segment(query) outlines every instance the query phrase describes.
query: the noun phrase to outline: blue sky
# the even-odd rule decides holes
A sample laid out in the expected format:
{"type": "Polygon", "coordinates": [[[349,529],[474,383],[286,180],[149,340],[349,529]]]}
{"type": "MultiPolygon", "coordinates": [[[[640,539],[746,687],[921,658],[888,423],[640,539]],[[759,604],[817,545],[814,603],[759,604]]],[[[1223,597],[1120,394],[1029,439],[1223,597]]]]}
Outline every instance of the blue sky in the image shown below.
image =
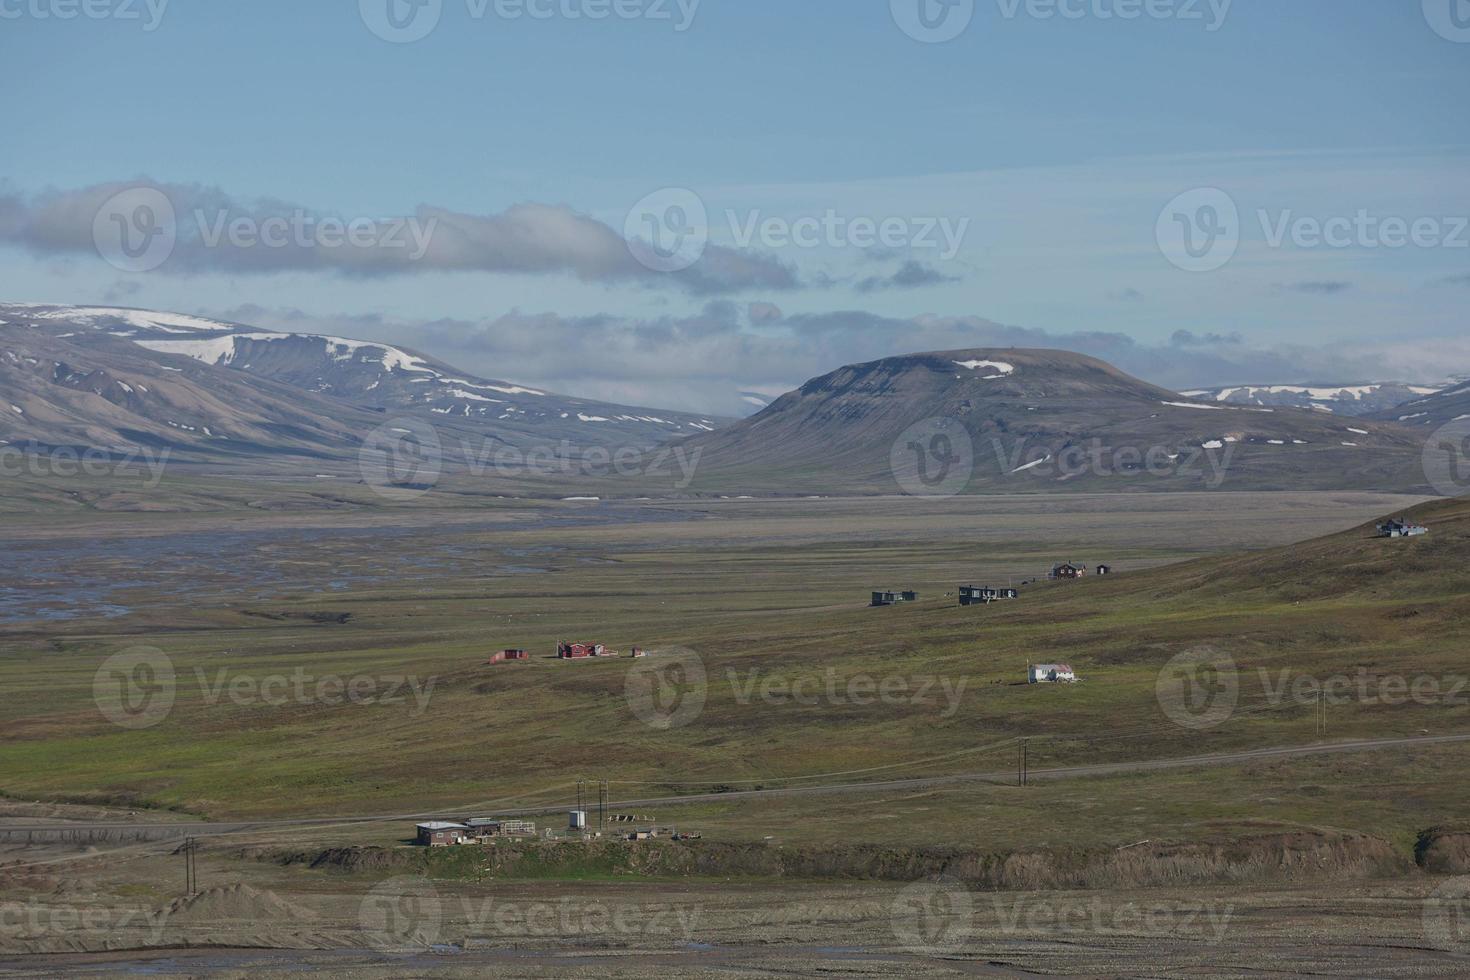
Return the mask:
{"type": "Polygon", "coordinates": [[[1235,0],[1060,0],[1067,17],[1041,1],[976,0],[967,29],[945,44],[910,38],[886,0],[619,0],[641,16],[587,19],[602,0],[537,0],[552,16],[509,19],[472,0],[443,0],[434,30],[411,44],[383,41],[367,25],[388,0],[203,4],[153,0],[92,0],[104,17],[58,18],[69,0],[0,0],[0,45],[11,86],[0,108],[0,293],[5,299],[130,305],[250,316],[262,324],[341,330],[422,347],[481,373],[677,407],[735,411],[738,389],[778,391],[846,361],[946,343],[1032,341],[1113,353],[1124,366],[1170,384],[1362,379],[1370,371],[1417,380],[1470,369],[1470,236],[1455,220],[1470,213],[1470,45],[1440,0],[1235,0]],[[446,216],[475,241],[386,272],[346,266],[304,249],[263,266],[217,249],[187,252],[142,273],[111,267],[68,221],[92,223],[84,205],[130,182],[163,189],[185,214],[203,207],[232,215],[446,216]],[[662,187],[691,190],[706,210],[708,250],[688,274],[644,274],[609,257],[600,230],[622,233],[630,207],[662,187]],[[1219,187],[1238,210],[1238,246],[1219,269],[1181,269],[1159,244],[1160,215],[1181,193],[1219,187]],[[901,248],[870,249],[848,231],[804,249],[764,233],[741,242],[740,229],[826,217],[904,225],[901,248]],[[1372,247],[1392,219],[1422,223],[1423,243],[1372,247]],[[1353,222],[1341,248],[1312,242],[1310,222],[1353,222]],[[964,230],[956,250],[927,245],[928,224],[964,230]],[[1221,344],[1179,343],[1180,330],[1221,344]]]}

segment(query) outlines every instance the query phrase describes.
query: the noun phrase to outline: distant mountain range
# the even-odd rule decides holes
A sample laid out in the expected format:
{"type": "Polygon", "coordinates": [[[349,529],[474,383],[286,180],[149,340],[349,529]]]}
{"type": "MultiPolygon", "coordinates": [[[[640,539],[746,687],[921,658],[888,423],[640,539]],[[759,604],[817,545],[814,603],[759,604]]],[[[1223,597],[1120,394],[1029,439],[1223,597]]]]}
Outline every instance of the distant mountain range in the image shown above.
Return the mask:
{"type": "Polygon", "coordinates": [[[1413,385],[1395,382],[1344,384],[1241,385],[1183,391],[1186,396],[1212,402],[1269,407],[1294,407],[1320,410],[1348,416],[1371,416],[1415,399],[1433,394],[1444,386],[1413,385]]]}
{"type": "Polygon", "coordinates": [[[132,445],[167,446],[198,459],[224,459],[243,455],[345,457],[355,453],[372,430],[394,416],[417,418],[492,446],[555,447],[565,440],[575,447],[645,448],[679,436],[712,431],[727,419],[605,403],[468,374],[423,354],[384,344],[330,336],[259,331],[243,325],[190,316],[120,308],[0,305],[0,441],[14,445],[124,448],[132,445]]]}
{"type": "MultiPolygon", "coordinates": [[[[336,336],[274,332],[198,317],[125,308],[0,305],[0,445],[37,449],[52,447],[168,447],[176,462],[246,464],[310,476],[322,462],[355,463],[363,446],[387,434],[390,442],[429,427],[444,445],[445,469],[501,447],[585,453],[590,449],[645,451],[668,444],[699,466],[678,488],[700,493],[1028,492],[1085,489],[1423,489],[1420,426],[1470,416],[1470,384],[1439,392],[1399,385],[1237,387],[1181,394],[1149,384],[1089,356],[1054,350],[992,349],[920,353],[842,367],[777,398],[743,421],[605,403],[469,374],[412,349],[336,336]],[[1370,404],[1393,405],[1369,414],[1338,415],[1331,406],[1359,413],[1370,404]]],[[[646,492],[636,482],[610,480],[592,493],[646,492]]],[[[546,481],[537,492],[555,493],[578,479],[546,481]]],[[[338,465],[325,471],[355,479],[355,468],[338,465]]],[[[747,392],[751,406],[766,402],[764,394],[747,392]]]]}
{"type": "Polygon", "coordinates": [[[1418,428],[1470,421],[1470,381],[1462,381],[1427,396],[1402,403],[1372,416],[1376,418],[1418,428]]]}
{"type": "Polygon", "coordinates": [[[1420,447],[1411,433],[1396,424],[1339,417],[1317,409],[1253,406],[1187,397],[1136,379],[1093,357],[1057,350],[981,349],[912,354],[847,366],[812,380],[750,418],[684,442],[685,452],[702,451],[696,488],[722,492],[925,492],[929,483],[938,492],[1022,492],[1070,489],[1405,489],[1424,485],[1420,447]]]}

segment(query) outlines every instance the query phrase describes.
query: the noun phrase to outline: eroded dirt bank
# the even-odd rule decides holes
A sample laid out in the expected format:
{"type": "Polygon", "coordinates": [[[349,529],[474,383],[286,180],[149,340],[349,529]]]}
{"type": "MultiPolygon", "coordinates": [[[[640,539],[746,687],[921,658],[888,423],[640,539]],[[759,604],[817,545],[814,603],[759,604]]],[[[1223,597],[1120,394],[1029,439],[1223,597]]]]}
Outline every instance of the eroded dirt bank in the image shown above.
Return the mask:
{"type": "MultiPolygon", "coordinates": [[[[860,845],[813,848],[703,841],[679,842],[519,842],[437,849],[355,847],[308,851],[253,849],[245,856],[286,864],[350,871],[423,872],[435,877],[481,880],[492,878],[554,878],[601,874],[653,877],[734,877],[908,881],[945,878],[983,889],[1014,890],[1167,886],[1180,884],[1318,880],[1364,880],[1412,873],[1415,862],[1383,839],[1366,834],[1302,831],[1215,842],[1146,842],[1114,850],[1053,848],[1007,854],[955,847],[891,847],[860,845]]],[[[1470,834],[1438,845],[1445,862],[1470,854],[1470,834]]]]}

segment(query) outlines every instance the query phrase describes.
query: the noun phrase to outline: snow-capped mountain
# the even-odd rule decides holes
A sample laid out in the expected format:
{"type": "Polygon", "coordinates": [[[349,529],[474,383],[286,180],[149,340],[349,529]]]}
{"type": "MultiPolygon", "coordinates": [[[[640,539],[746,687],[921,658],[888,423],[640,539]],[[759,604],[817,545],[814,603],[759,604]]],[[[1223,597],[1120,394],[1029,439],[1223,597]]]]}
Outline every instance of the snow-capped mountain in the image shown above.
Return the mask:
{"type": "MultiPolygon", "coordinates": [[[[563,395],[511,382],[478,377],[422,354],[383,343],[341,337],[256,330],[244,325],[185,315],[111,307],[0,305],[0,329],[11,338],[27,337],[32,362],[52,361],[58,372],[50,383],[64,385],[108,368],[107,359],[126,353],[131,371],[148,365],[165,380],[197,377],[201,366],[243,381],[252,377],[314,396],[328,415],[344,413],[347,406],[371,416],[397,412],[483,430],[488,438],[517,446],[548,445],[566,440],[577,446],[647,447],[672,438],[714,431],[725,419],[613,404],[563,395]],[[72,368],[81,349],[88,352],[89,372],[79,377],[72,368]]],[[[224,422],[167,418],[154,420],[179,433],[213,431],[224,422]]],[[[143,393],[109,389],[113,394],[128,395],[133,410],[145,410],[146,395],[157,389],[142,383],[143,393]]],[[[107,401],[108,390],[91,392],[107,401]]]]}
{"type": "Polygon", "coordinates": [[[1181,392],[1192,398],[1231,404],[1271,407],[1293,407],[1313,409],[1351,416],[1364,416],[1382,412],[1409,401],[1432,394],[1443,386],[1412,385],[1394,382],[1341,384],[1241,385],[1181,392]]]}

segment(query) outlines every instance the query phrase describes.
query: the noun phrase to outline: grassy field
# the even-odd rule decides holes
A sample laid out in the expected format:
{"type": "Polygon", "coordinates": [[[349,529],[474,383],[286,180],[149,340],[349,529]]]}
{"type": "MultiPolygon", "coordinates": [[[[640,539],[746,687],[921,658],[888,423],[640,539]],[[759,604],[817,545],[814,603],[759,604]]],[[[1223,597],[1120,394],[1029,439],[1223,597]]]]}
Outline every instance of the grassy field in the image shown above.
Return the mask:
{"type": "MultiPolygon", "coordinates": [[[[1347,527],[1411,502],[1359,494],[1200,495],[1074,497],[1064,513],[1038,498],[722,501],[620,505],[509,505],[488,515],[410,511],[395,515],[395,536],[347,534],[348,527],[385,522],[384,514],[349,514],[336,526],[311,517],[136,515],[131,532],[158,547],[127,555],[138,583],[113,597],[133,611],[116,618],[11,623],[0,635],[0,678],[11,695],[0,708],[0,791],[13,798],[117,803],[225,818],[443,810],[510,798],[560,802],[577,778],[612,780],[615,797],[632,798],[812,782],[985,771],[1014,767],[1014,736],[1029,736],[1032,767],[1146,758],[1316,740],[1315,708],[1281,678],[1396,674],[1448,679],[1463,672],[1466,513],[1441,506],[1430,538],[1383,543],[1357,529],[1299,547],[1267,546],[1347,527]],[[561,637],[695,652],[707,676],[702,710],[686,725],[663,731],[642,722],[626,697],[629,660],[563,664],[548,657],[561,637]],[[1238,711],[1227,723],[1203,729],[1179,725],[1162,712],[1156,691],[1161,665],[1200,644],[1229,653],[1239,669],[1238,711]],[[163,651],[175,672],[172,710],[149,728],[119,728],[99,712],[93,680],[106,657],[139,646],[163,651]],[[1032,579],[1060,559],[1114,563],[1113,579],[1027,585],[1019,602],[965,610],[943,595],[962,582],[998,585],[1032,579]],[[166,534],[218,534],[223,527],[241,536],[224,556],[180,558],[166,534]],[[291,574],[247,601],[227,575],[246,556],[291,574]],[[1072,662],[1085,680],[1074,687],[1032,687],[1021,682],[1028,661],[1072,662]],[[924,598],[912,607],[866,609],[867,592],[885,586],[916,587],[924,598]],[[487,668],[485,654],[506,645],[533,650],[530,662],[487,668]],[[329,593],[295,584],[337,578],[349,583],[329,593]]],[[[1076,786],[1040,787],[1022,804],[1000,789],[944,789],[880,804],[809,799],[692,808],[667,815],[732,836],[884,838],[898,825],[918,840],[968,840],[1014,806],[1075,811],[1078,837],[1121,841],[1163,821],[1182,830],[1247,819],[1315,822],[1352,801],[1355,827],[1385,823],[1384,807],[1402,813],[1394,834],[1453,816],[1463,800],[1433,774],[1464,759],[1449,747],[1424,754],[1419,806],[1370,801],[1374,758],[1290,764],[1281,785],[1322,785],[1316,796],[1272,790],[1275,805],[1242,790],[1243,771],[1116,777],[1089,786],[1098,810],[1075,804],[1076,786]],[[1357,774],[1350,781],[1297,775],[1334,764],[1357,774]]],[[[1363,704],[1355,695],[1329,708],[1329,737],[1470,731],[1470,708],[1443,703],[1363,704]]],[[[40,548],[76,540],[40,521],[11,529],[40,548]]],[[[118,575],[120,559],[100,548],[82,560],[118,575]]]]}

